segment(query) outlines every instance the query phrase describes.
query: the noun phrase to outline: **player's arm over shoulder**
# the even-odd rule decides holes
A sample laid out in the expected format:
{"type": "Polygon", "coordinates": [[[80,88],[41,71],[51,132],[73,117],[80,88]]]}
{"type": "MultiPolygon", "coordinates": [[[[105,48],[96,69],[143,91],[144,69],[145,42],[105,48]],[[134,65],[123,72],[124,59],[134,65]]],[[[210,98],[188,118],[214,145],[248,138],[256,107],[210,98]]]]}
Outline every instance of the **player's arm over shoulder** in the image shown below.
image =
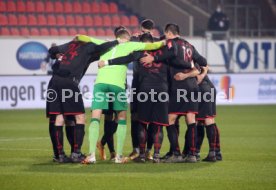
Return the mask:
{"type": "Polygon", "coordinates": [[[164,41],[160,41],[160,42],[149,43],[137,42],[128,42],[130,46],[131,46],[133,51],[137,51],[150,50],[154,50],[159,49],[165,45],[164,41]]]}
{"type": "Polygon", "coordinates": [[[77,35],[76,36],[76,40],[83,42],[87,42],[85,43],[89,42],[92,42],[98,45],[102,44],[106,42],[105,40],[95,38],[84,35],[79,34],[77,35]]]}

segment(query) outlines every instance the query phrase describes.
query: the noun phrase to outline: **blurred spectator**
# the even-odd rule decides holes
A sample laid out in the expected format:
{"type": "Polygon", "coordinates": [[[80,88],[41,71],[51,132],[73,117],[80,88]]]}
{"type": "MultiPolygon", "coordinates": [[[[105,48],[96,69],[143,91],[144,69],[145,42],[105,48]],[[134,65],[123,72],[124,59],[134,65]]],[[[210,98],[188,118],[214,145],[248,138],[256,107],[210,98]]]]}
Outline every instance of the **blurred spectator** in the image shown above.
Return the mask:
{"type": "MultiPolygon", "coordinates": [[[[56,60],[55,59],[51,59],[50,54],[48,54],[43,63],[41,67],[46,70],[48,75],[52,75],[53,73],[52,67],[54,64],[56,60]]],[[[57,44],[55,43],[53,43],[52,42],[51,47],[57,46],[57,44]]]]}
{"type": "Polygon", "coordinates": [[[230,24],[229,19],[225,13],[223,13],[220,5],[218,5],[215,12],[212,14],[209,20],[208,25],[208,30],[211,31],[225,31],[229,30],[229,26],[230,24]]]}

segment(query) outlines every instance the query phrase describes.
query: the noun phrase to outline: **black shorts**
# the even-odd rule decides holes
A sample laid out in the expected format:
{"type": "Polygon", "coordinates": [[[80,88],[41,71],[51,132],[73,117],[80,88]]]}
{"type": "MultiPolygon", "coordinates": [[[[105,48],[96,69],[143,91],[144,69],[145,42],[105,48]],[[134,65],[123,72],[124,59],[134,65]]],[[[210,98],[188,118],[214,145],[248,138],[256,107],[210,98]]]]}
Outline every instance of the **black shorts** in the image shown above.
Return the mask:
{"type": "Polygon", "coordinates": [[[216,116],[216,90],[213,84],[206,81],[203,81],[199,86],[199,90],[201,94],[201,100],[199,103],[199,109],[197,117],[196,115],[196,120],[204,120],[207,118],[212,118],[216,116]],[[209,93],[207,94],[203,95],[205,94],[203,93],[209,93]]]}
{"type": "Polygon", "coordinates": [[[178,81],[173,81],[171,87],[170,93],[169,108],[169,113],[172,114],[181,115],[185,115],[188,113],[193,113],[197,114],[198,112],[198,91],[199,91],[197,83],[195,78],[188,78],[183,81],[177,82],[178,81]]]}
{"type": "Polygon", "coordinates": [[[108,109],[106,109],[102,110],[102,114],[109,115],[113,114],[114,113],[116,112],[113,110],[113,102],[109,102],[108,107],[108,109]]]}
{"type": "Polygon", "coordinates": [[[137,84],[139,84],[138,77],[134,76],[132,82],[131,89],[133,90],[132,99],[130,103],[130,107],[131,113],[137,113],[137,108],[138,104],[137,97],[138,89],[139,85],[137,84]]]}
{"type": "MultiPolygon", "coordinates": [[[[168,126],[168,94],[167,97],[167,101],[164,94],[163,96],[162,94],[162,101],[159,101],[157,97],[159,93],[168,93],[167,90],[168,89],[160,90],[160,89],[155,91],[158,93],[156,94],[154,100],[156,100],[156,102],[152,101],[149,95],[147,96],[149,97],[145,102],[139,101],[137,105],[138,116],[138,120],[143,123],[147,124],[152,123],[159,125],[166,126],[168,126]]],[[[139,93],[141,93],[141,92],[149,94],[150,90],[140,90],[139,93]]],[[[138,96],[142,98],[140,99],[143,100],[144,99],[144,95],[142,96],[138,96]]]]}
{"type": "Polygon", "coordinates": [[[76,115],[85,113],[84,105],[83,101],[82,96],[79,89],[77,84],[71,79],[57,76],[53,76],[49,83],[47,92],[46,113],[47,117],[51,115],[57,115],[61,114],[66,115],[76,115]],[[64,97],[62,97],[63,95],[64,93],[64,97]]]}

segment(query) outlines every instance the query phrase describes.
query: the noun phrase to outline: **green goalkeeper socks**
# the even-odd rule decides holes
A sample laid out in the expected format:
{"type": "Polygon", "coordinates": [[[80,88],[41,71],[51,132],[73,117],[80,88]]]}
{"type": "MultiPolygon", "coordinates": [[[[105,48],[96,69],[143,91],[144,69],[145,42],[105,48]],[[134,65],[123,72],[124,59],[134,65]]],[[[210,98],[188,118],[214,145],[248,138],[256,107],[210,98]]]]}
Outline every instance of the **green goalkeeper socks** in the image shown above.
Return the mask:
{"type": "Polygon", "coordinates": [[[99,124],[100,120],[98,119],[92,118],[91,121],[89,128],[89,152],[90,154],[94,154],[95,155],[97,141],[99,136],[99,124]]]}
{"type": "Polygon", "coordinates": [[[119,155],[123,155],[123,148],[125,140],[127,127],[126,124],[126,120],[119,120],[118,122],[117,133],[116,131],[117,143],[117,154],[119,155]]]}

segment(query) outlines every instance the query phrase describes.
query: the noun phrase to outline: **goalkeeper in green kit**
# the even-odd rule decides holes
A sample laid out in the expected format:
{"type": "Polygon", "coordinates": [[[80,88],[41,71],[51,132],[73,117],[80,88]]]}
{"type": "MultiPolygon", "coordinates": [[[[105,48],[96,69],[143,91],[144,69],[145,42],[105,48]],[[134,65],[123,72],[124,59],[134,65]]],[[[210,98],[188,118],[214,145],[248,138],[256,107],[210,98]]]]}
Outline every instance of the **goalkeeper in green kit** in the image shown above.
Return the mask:
{"type": "MultiPolygon", "coordinates": [[[[125,86],[127,69],[127,65],[113,65],[111,66],[106,66],[99,69],[96,80],[94,86],[93,96],[91,110],[92,108],[92,113],[91,122],[89,128],[89,154],[83,162],[85,164],[96,163],[96,158],[95,154],[97,141],[99,136],[99,132],[100,118],[103,110],[108,109],[108,105],[110,101],[113,103],[113,110],[117,111],[118,117],[118,125],[116,134],[117,140],[117,145],[116,150],[117,154],[115,158],[115,163],[125,163],[127,160],[123,156],[123,148],[126,135],[126,131],[127,127],[126,125],[127,101],[125,86]]],[[[147,43],[135,42],[129,42],[131,36],[128,31],[124,27],[115,33],[115,37],[120,40],[126,42],[116,46],[105,53],[101,55],[100,60],[107,61],[116,58],[126,56],[134,51],[151,50],[155,50],[161,48],[164,44],[164,42],[147,43]]],[[[95,39],[83,35],[79,35],[77,40],[85,42],[95,41],[95,39]]]]}

